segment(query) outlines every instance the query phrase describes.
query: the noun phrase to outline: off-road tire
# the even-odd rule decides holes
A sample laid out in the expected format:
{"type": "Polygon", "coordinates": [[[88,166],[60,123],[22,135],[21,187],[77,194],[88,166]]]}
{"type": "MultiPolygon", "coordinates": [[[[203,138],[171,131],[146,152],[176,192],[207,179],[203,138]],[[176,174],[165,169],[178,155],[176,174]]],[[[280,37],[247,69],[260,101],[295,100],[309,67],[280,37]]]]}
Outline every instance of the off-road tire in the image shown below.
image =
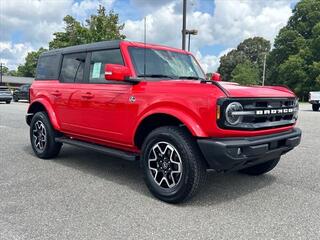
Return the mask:
{"type": "MultiPolygon", "coordinates": [[[[145,140],[142,147],[141,162],[141,166],[146,184],[152,194],[161,200],[171,203],[177,203],[185,201],[193,196],[198,190],[205,180],[206,176],[206,166],[202,155],[195,141],[195,140],[187,130],[180,127],[170,126],[163,127],[160,127],[152,131],[145,140]],[[150,154],[154,154],[156,152],[151,152],[157,144],[164,144],[166,142],[171,149],[172,146],[177,153],[175,153],[181,161],[181,175],[179,181],[176,181],[176,185],[170,188],[164,188],[157,183],[153,175],[154,172],[150,170],[149,166],[150,160],[150,154]]],[[[168,173],[166,184],[169,180],[173,178],[168,173]]],[[[175,165],[170,162],[172,169],[175,165]]],[[[170,155],[171,150],[170,150],[169,154],[164,153],[164,155],[170,155]]],[[[173,155],[171,153],[170,160],[173,155]]]]}
{"type": "Polygon", "coordinates": [[[33,117],[30,124],[30,139],[33,150],[36,155],[40,158],[45,159],[49,159],[57,156],[61,150],[62,144],[55,141],[55,138],[59,136],[58,132],[54,130],[46,113],[44,112],[37,112],[33,117]],[[42,145],[44,149],[40,149],[39,144],[37,147],[35,139],[34,133],[34,131],[37,127],[34,125],[37,124],[37,126],[41,126],[41,129],[45,132],[45,136],[43,136],[43,139],[45,139],[45,144],[42,145]]]}
{"type": "Polygon", "coordinates": [[[281,158],[278,158],[271,160],[248,168],[242,169],[239,172],[244,174],[251,175],[255,176],[264,174],[272,170],[278,163],[280,159],[281,158]]]}

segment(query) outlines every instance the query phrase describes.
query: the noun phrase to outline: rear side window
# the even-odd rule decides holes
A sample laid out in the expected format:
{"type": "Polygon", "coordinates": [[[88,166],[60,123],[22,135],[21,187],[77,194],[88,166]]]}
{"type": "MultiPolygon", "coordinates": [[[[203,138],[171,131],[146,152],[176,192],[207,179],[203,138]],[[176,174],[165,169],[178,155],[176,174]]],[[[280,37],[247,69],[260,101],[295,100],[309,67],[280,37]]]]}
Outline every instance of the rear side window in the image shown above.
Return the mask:
{"type": "Polygon", "coordinates": [[[76,53],[74,54],[67,54],[63,56],[63,60],[62,65],[60,76],[60,81],[65,83],[82,82],[83,82],[85,63],[86,57],[86,53],[76,53]]]}
{"type": "Polygon", "coordinates": [[[110,49],[112,50],[94,51],[92,52],[90,64],[90,69],[89,82],[92,83],[107,83],[104,76],[105,69],[105,64],[117,64],[124,65],[124,64],[120,50],[121,49],[110,49]]]}
{"type": "Polygon", "coordinates": [[[58,54],[54,55],[46,55],[42,56],[39,58],[36,72],[36,79],[41,80],[45,80],[58,79],[60,58],[60,55],[58,54]]]}

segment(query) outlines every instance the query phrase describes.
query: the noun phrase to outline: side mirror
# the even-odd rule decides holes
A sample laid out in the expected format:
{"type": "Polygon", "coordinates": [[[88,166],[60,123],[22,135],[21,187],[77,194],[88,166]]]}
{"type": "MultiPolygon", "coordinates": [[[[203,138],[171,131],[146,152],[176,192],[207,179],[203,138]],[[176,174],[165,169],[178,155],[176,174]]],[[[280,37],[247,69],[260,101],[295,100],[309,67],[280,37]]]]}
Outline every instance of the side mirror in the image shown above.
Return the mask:
{"type": "Polygon", "coordinates": [[[212,81],[221,81],[221,77],[220,74],[215,72],[216,73],[212,73],[211,78],[212,81]]]}
{"type": "Polygon", "coordinates": [[[105,64],[105,78],[106,80],[123,81],[128,77],[131,75],[130,70],[128,67],[122,65],[116,64],[105,64]]]}

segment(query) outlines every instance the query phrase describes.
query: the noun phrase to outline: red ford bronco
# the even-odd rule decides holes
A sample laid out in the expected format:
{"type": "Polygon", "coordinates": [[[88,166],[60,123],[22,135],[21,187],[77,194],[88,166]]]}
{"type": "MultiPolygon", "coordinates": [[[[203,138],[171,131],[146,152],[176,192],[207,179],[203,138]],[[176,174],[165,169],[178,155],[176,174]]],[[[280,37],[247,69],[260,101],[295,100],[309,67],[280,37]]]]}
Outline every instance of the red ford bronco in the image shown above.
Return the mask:
{"type": "Polygon", "coordinates": [[[281,156],[300,144],[301,131],[295,127],[298,113],[298,101],[293,92],[284,87],[267,86],[263,87],[255,86],[251,87],[241,86],[234,83],[208,80],[194,57],[188,52],[163,46],[123,41],[108,41],[53,50],[43,53],[39,58],[35,80],[30,89],[30,105],[25,119],[30,127],[30,141],[35,154],[40,158],[47,159],[57,156],[63,144],[70,144],[102,152],[115,157],[132,161],[139,160],[148,189],[158,198],[164,201],[176,203],[187,199],[195,193],[205,178],[207,169],[213,169],[220,172],[239,171],[250,175],[260,175],[273,169],[277,164],[281,156]]]}

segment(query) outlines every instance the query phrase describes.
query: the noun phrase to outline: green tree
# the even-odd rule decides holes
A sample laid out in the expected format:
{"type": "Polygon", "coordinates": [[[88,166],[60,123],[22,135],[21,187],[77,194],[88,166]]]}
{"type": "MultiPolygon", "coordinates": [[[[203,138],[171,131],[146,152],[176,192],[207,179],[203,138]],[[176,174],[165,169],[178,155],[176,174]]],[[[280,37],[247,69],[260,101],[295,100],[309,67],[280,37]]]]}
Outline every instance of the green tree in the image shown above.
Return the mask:
{"type": "Polygon", "coordinates": [[[17,71],[15,70],[8,70],[10,71],[6,74],[9,76],[17,76],[17,71]]]}
{"type": "Polygon", "coordinates": [[[271,84],[281,84],[288,85],[302,100],[306,100],[309,91],[314,90],[320,90],[320,35],[320,0],[302,0],[297,4],[293,10],[293,14],[290,18],[286,26],[280,30],[275,40],[274,47],[267,60],[267,82],[271,84]]]}
{"type": "Polygon", "coordinates": [[[119,16],[111,10],[107,15],[105,8],[100,5],[98,9],[96,15],[91,15],[90,18],[85,21],[85,24],[82,24],[74,18],[72,16],[68,15],[63,19],[65,23],[66,27],[64,32],[57,32],[53,34],[54,38],[49,44],[50,49],[58,48],[101,41],[105,40],[109,40],[124,39],[126,35],[120,34],[124,27],[124,24],[119,24],[119,16]]]}
{"type": "Polygon", "coordinates": [[[238,64],[234,69],[231,74],[232,81],[236,82],[242,85],[255,85],[259,83],[259,70],[256,64],[253,63],[248,60],[246,61],[238,64]]]}
{"type": "Polygon", "coordinates": [[[25,63],[23,65],[19,65],[17,71],[16,75],[19,76],[30,77],[34,77],[38,59],[40,55],[41,54],[46,51],[48,50],[46,49],[45,49],[41,47],[41,48],[36,51],[29,52],[26,57],[25,59],[25,63]]]}
{"type": "Polygon", "coordinates": [[[261,37],[252,37],[254,38],[249,38],[240,43],[237,48],[231,51],[227,54],[221,57],[220,61],[220,65],[218,71],[221,75],[222,79],[226,81],[231,81],[231,74],[238,64],[243,63],[247,61],[257,65],[260,79],[262,76],[263,67],[264,55],[270,51],[271,45],[269,41],[261,37]]]}
{"type": "Polygon", "coordinates": [[[6,65],[1,65],[1,74],[4,75],[8,75],[9,70],[8,67],[4,66],[6,65]]]}
{"type": "Polygon", "coordinates": [[[11,76],[16,76],[17,74],[18,73],[14,70],[10,70],[7,66],[3,65],[2,66],[2,75],[11,76]]]}

